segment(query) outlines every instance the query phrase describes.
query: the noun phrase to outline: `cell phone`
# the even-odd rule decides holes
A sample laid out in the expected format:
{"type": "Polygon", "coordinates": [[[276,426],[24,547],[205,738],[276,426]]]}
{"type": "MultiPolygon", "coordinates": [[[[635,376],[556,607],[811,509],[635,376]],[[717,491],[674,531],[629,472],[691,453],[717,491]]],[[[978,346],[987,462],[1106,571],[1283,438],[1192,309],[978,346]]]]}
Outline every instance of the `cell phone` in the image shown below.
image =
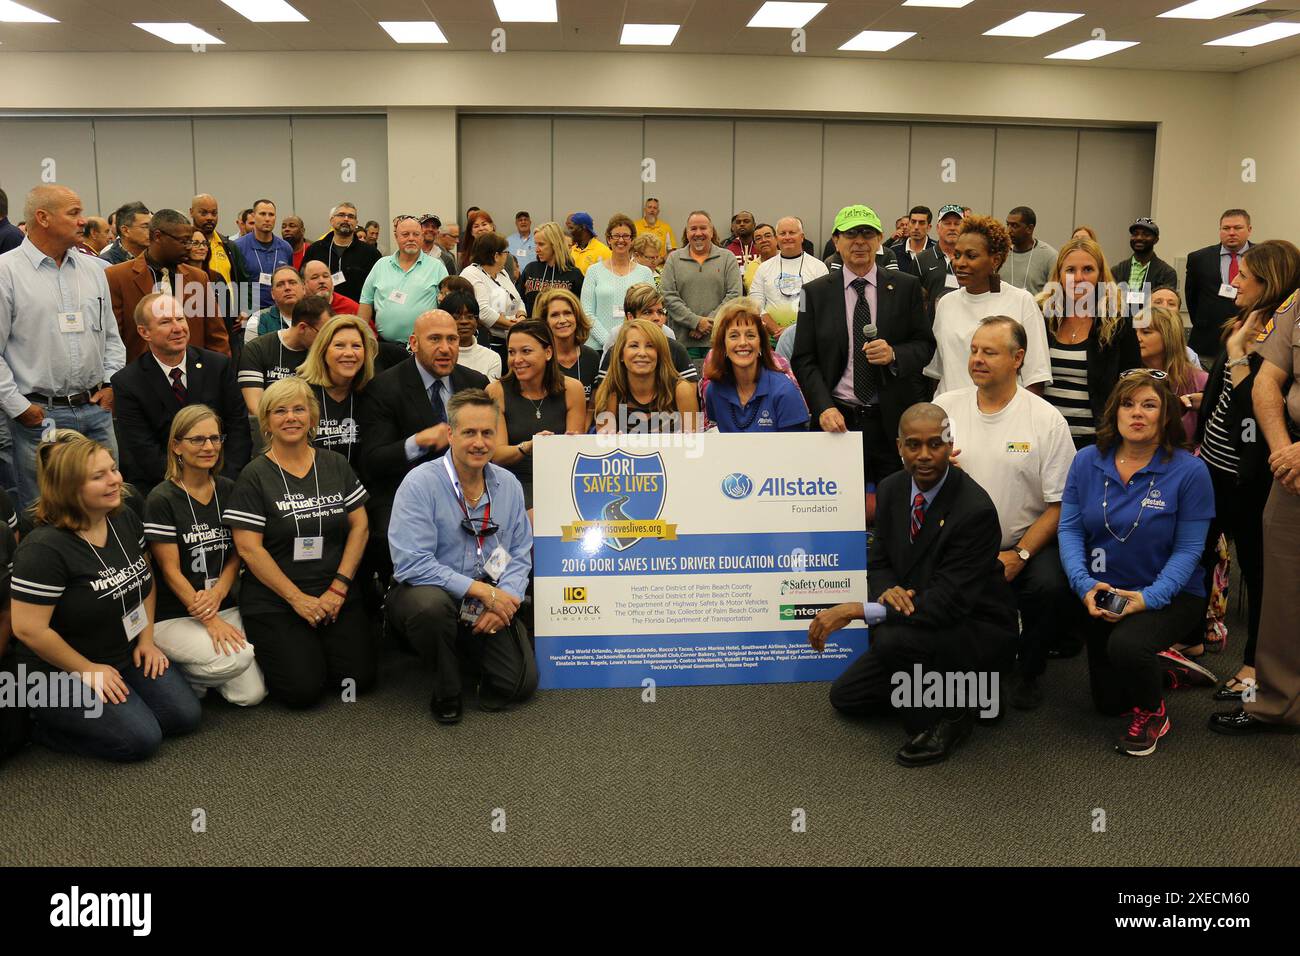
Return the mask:
{"type": "Polygon", "coordinates": [[[1129,599],[1113,591],[1101,590],[1094,595],[1094,603],[1100,609],[1116,615],[1121,615],[1129,603],[1129,599]]]}

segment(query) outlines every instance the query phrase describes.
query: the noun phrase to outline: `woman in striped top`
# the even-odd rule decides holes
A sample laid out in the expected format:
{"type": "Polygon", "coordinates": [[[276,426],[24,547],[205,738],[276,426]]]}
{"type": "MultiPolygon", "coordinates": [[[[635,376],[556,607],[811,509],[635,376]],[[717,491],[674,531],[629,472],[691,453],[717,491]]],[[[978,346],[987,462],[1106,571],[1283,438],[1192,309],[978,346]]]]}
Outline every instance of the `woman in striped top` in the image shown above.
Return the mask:
{"type": "Polygon", "coordinates": [[[1246,588],[1248,629],[1241,668],[1215,692],[1217,700],[1238,700],[1255,676],[1255,652],[1263,590],[1263,510],[1271,489],[1272,475],[1267,465],[1268,445],[1256,431],[1252,392],[1261,361],[1255,351],[1273,332],[1273,317],[1300,285],[1300,251],[1291,242],[1271,240],[1251,247],[1241,258],[1238,274],[1233,280],[1239,314],[1223,326],[1224,346],[1212,367],[1205,387],[1195,438],[1209,470],[1216,498],[1216,517],[1211,526],[1206,558],[1207,575],[1212,575],[1216,556],[1211,552],[1221,533],[1235,542],[1236,554],[1246,588]]]}
{"type": "Polygon", "coordinates": [[[1048,282],[1036,299],[1047,323],[1052,380],[1042,394],[1067,420],[1077,449],[1094,443],[1097,424],[1122,370],[1140,366],[1139,344],[1130,323],[1125,320],[1124,307],[1099,245],[1089,238],[1070,239],[1061,249],[1048,282]]]}

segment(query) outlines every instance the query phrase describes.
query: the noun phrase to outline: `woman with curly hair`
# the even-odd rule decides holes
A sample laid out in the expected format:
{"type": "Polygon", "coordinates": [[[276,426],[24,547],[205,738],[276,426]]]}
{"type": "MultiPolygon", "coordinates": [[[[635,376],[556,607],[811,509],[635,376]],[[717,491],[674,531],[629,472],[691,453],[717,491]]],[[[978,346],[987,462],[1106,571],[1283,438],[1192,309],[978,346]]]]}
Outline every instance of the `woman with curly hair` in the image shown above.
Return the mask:
{"type": "Polygon", "coordinates": [[[974,386],[967,369],[973,335],[983,319],[992,315],[1008,316],[1018,321],[1027,331],[1028,347],[1020,374],[1020,383],[1038,395],[1051,380],[1046,330],[1033,296],[1025,290],[1001,282],[998,273],[1010,250],[1010,237],[1004,225],[993,217],[971,216],[964,220],[955,243],[951,266],[960,287],[957,293],[943,296],[936,305],[933,329],[936,346],[934,355],[923,374],[938,381],[937,394],[974,386]]]}

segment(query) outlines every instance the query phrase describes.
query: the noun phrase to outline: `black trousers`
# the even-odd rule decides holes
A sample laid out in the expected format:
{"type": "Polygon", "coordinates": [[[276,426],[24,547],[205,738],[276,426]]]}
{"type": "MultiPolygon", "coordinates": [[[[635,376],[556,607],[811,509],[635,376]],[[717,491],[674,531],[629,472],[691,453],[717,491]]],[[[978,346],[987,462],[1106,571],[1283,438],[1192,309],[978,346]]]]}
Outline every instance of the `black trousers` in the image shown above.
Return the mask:
{"type": "Polygon", "coordinates": [[[847,430],[861,432],[865,481],[878,485],[887,476],[903,468],[897,449],[897,436],[889,434],[884,427],[879,405],[867,407],[846,405],[836,402],[836,407],[844,417],[847,430]]]}
{"type": "Polygon", "coordinates": [[[1086,645],[1090,685],[1094,704],[1098,712],[1110,716],[1121,714],[1136,706],[1146,710],[1158,710],[1163,699],[1162,676],[1166,668],[1158,654],[1183,638],[1204,616],[1205,599],[1183,592],[1166,607],[1125,616],[1117,624],[1086,615],[1081,625],[1086,645]]]}
{"type": "Polygon", "coordinates": [[[369,692],[377,681],[378,660],[374,626],[361,601],[354,599],[346,603],[335,622],[313,627],[293,611],[270,613],[241,613],[246,636],[253,645],[270,694],[294,709],[315,705],[327,691],[342,693],[342,681],[354,679],[357,693],[369,692]]]}
{"type": "MultiPolygon", "coordinates": [[[[15,706],[0,706],[0,765],[9,756],[22,748],[30,737],[30,716],[26,708],[15,706]]],[[[11,642],[4,654],[0,656],[0,674],[8,675],[7,680],[17,681],[17,664],[14,647],[17,637],[11,637],[11,642]]]]}
{"type": "Polygon", "coordinates": [[[1018,649],[1019,671],[1025,677],[1039,677],[1045,672],[1047,651],[1054,634],[1060,627],[1061,615],[1077,609],[1079,603],[1074,600],[1061,564],[1057,541],[1053,541],[1037,554],[1033,555],[1018,576],[1011,582],[1021,619],[1021,631],[1018,649]]]}
{"type": "MultiPolygon", "coordinates": [[[[1266,472],[1263,477],[1239,486],[1234,477],[1213,467],[1209,467],[1215,497],[1216,513],[1210,527],[1204,559],[1207,595],[1212,590],[1213,572],[1217,559],[1215,548],[1219,535],[1224,534],[1235,546],[1237,561],[1247,594],[1247,638],[1243,653],[1243,664],[1254,666],[1263,597],[1264,562],[1263,553],[1263,513],[1272,485],[1272,477],[1266,472]]],[[[1198,637],[1190,643],[1200,643],[1198,637]]]]}
{"type": "Polygon", "coordinates": [[[944,629],[925,629],[900,621],[881,624],[871,628],[869,649],[856,659],[831,686],[830,699],[832,706],[844,713],[854,715],[886,714],[897,710],[910,737],[932,727],[942,718],[955,719],[972,708],[912,706],[911,694],[898,708],[894,706],[895,674],[902,673],[914,678],[914,665],[920,664],[923,672],[962,673],[982,670],[999,673],[1008,662],[1013,635],[1009,632],[1001,640],[967,627],[944,629]]]}
{"type": "Polygon", "coordinates": [[[509,627],[492,634],[473,634],[470,626],[458,621],[460,602],[444,589],[436,586],[397,584],[390,590],[386,602],[388,619],[391,626],[404,636],[434,672],[434,697],[445,699],[460,696],[462,688],[460,665],[463,658],[478,666],[488,693],[509,703],[524,701],[536,691],[538,679],[535,657],[522,622],[517,615],[509,627]]]}

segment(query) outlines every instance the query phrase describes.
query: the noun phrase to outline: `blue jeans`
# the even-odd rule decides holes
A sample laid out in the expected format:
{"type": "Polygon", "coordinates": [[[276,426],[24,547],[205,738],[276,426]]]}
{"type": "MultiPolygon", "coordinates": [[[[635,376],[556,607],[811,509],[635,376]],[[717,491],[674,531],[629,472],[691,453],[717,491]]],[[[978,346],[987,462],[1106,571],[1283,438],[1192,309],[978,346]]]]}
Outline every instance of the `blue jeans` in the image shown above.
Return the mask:
{"type": "Polygon", "coordinates": [[[174,663],[158,678],[148,678],[134,663],[118,669],[131,691],[124,703],[117,704],[104,700],[99,717],[91,717],[81,707],[38,707],[30,710],[33,720],[33,739],[53,749],[121,762],[147,759],[157,751],[163,737],[187,733],[197,728],[201,715],[200,703],[180,669],[174,663]]]}
{"type": "Polygon", "coordinates": [[[35,426],[27,426],[14,419],[9,419],[9,433],[12,440],[12,460],[20,508],[25,508],[32,504],[38,496],[35,472],[35,457],[38,446],[42,441],[51,420],[54,428],[69,428],[100,442],[109,448],[116,460],[119,450],[114,433],[111,413],[94,403],[73,407],[51,404],[44,406],[46,421],[35,426]]]}

